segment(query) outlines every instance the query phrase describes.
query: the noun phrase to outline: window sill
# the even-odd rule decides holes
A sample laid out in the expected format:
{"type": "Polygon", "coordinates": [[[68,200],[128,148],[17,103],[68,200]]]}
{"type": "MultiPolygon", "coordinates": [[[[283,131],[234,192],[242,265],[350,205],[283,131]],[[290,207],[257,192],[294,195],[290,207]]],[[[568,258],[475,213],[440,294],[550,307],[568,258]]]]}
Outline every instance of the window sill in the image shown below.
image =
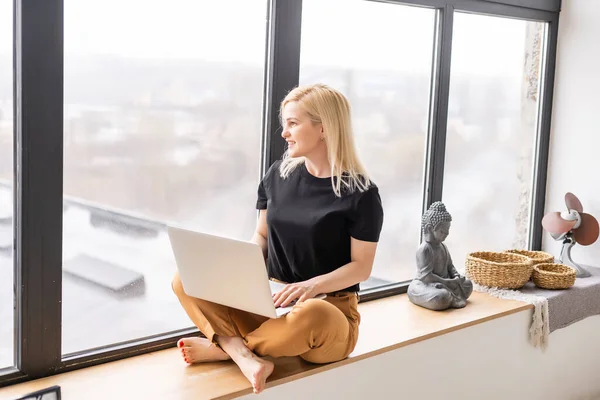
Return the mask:
{"type": "MultiPolygon", "coordinates": [[[[195,399],[199,398],[228,399],[252,393],[248,382],[232,362],[224,362],[190,366],[186,366],[181,359],[178,349],[173,348],[57,375],[11,386],[0,390],[0,398],[12,398],[53,385],[61,385],[64,400],[84,398],[91,399],[96,394],[102,398],[166,398],[195,399]]],[[[276,360],[276,368],[268,383],[268,388],[328,370],[461,329],[532,308],[530,304],[509,300],[502,300],[474,291],[466,308],[441,312],[431,311],[412,305],[405,294],[358,304],[362,319],[360,330],[360,337],[355,351],[346,359],[336,363],[321,365],[310,364],[298,358],[284,358],[276,360]]]]}

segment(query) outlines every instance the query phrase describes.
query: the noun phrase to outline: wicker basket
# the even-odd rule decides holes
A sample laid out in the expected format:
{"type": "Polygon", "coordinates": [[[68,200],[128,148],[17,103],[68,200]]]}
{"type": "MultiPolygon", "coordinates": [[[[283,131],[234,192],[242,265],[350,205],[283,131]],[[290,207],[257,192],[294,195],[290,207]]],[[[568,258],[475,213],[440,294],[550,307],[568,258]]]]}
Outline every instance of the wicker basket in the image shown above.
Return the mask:
{"type": "Polygon", "coordinates": [[[568,266],[562,264],[548,263],[542,263],[534,266],[532,278],[536,286],[547,289],[566,289],[574,285],[576,278],[576,270],[568,266]]]}
{"type": "Polygon", "coordinates": [[[554,256],[546,252],[540,251],[523,250],[517,249],[512,249],[510,250],[506,250],[506,252],[526,256],[532,260],[534,266],[538,264],[545,263],[554,263],[554,256]]]}
{"type": "Polygon", "coordinates": [[[533,263],[530,258],[516,253],[500,252],[483,252],[468,253],[466,260],[466,275],[474,282],[484,286],[501,288],[506,289],[517,289],[522,287],[528,282],[531,277],[533,269],[533,263]]]}

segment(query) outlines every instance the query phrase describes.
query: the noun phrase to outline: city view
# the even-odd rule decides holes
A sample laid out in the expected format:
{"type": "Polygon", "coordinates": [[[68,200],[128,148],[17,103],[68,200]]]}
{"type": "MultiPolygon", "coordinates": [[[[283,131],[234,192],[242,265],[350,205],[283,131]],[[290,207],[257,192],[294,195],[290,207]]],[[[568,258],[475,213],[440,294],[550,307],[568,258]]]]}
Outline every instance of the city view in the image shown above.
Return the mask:
{"type": "MultiPolygon", "coordinates": [[[[168,39],[158,44],[157,55],[127,55],[127,43],[121,43],[118,51],[85,47],[77,29],[84,31],[90,44],[99,38],[87,27],[94,12],[67,1],[65,5],[64,207],[63,218],[63,355],[191,326],[169,285],[176,268],[164,227],[172,222],[201,231],[249,240],[256,223],[255,201],[260,175],[262,129],[265,2],[251,1],[255,18],[225,22],[248,33],[241,43],[225,39],[221,47],[229,49],[213,59],[191,46],[190,55],[171,54],[168,39]],[[108,275],[119,282],[117,290],[105,282],[108,275]],[[76,10],[84,14],[76,22],[76,10]]],[[[380,190],[385,212],[384,227],[371,280],[362,288],[411,279],[416,271],[414,256],[419,240],[432,63],[434,11],[373,2],[352,2],[349,7],[356,17],[386,14],[391,22],[362,34],[368,38],[353,39],[349,22],[334,18],[335,2],[320,2],[304,1],[300,83],[326,82],[344,93],[352,103],[354,128],[359,153],[380,190]],[[332,48],[352,45],[356,54],[336,61],[319,57],[332,48]],[[410,28],[393,25],[398,20],[417,20],[410,28]],[[400,48],[398,60],[387,54],[390,48],[400,48]],[[413,30],[412,38],[404,38],[402,28],[413,30]],[[318,21],[329,18],[327,28],[318,21]]],[[[537,101],[542,24],[465,14],[456,15],[443,199],[455,221],[447,242],[457,269],[464,269],[464,258],[469,251],[526,247],[537,101]],[[482,43],[496,50],[492,53],[477,48],[482,43]]],[[[13,321],[12,235],[13,123],[11,45],[0,34],[0,320],[13,321]]],[[[0,367],[12,364],[13,324],[4,322],[0,328],[0,367]]],[[[118,20],[111,35],[127,37],[118,20]]]]}

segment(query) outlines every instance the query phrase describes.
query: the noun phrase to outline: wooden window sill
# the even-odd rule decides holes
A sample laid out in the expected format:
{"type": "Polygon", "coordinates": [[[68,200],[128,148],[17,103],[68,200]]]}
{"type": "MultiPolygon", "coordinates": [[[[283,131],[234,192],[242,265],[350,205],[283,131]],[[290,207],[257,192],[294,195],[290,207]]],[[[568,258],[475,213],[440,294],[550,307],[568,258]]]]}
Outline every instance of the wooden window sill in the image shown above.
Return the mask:
{"type": "MultiPolygon", "coordinates": [[[[164,399],[168,398],[187,399],[229,399],[251,393],[251,386],[232,361],[188,366],[182,360],[178,349],[173,348],[23,383],[0,389],[0,399],[13,399],[30,392],[54,385],[61,385],[64,400],[77,399],[126,399],[133,398],[164,399]]],[[[347,359],[332,364],[320,365],[309,364],[297,357],[275,359],[276,369],[269,379],[267,387],[271,387],[347,364],[447,333],[532,308],[530,304],[509,300],[502,300],[474,291],[466,308],[441,312],[436,312],[420,308],[410,303],[406,295],[395,296],[360,304],[359,309],[362,316],[359,341],[355,350],[347,359]]]]}

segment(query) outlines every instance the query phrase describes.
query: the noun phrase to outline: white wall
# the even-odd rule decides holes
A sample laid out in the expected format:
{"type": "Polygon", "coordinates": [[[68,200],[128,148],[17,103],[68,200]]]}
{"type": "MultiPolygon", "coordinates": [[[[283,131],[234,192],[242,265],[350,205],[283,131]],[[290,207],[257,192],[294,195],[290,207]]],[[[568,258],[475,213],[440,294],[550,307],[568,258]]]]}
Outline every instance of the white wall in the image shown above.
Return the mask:
{"type": "MultiPolygon", "coordinates": [[[[600,0],[563,0],[560,18],[550,150],[550,161],[546,199],[546,211],[564,211],[564,194],[570,190],[580,198],[585,210],[600,220],[600,46],[598,42],[600,38],[600,0]]],[[[600,266],[600,240],[588,247],[576,246],[573,250],[573,258],[580,263],[600,266]]],[[[544,235],[544,249],[558,255],[560,251],[560,243],[553,241],[549,234],[544,235]]]]}
{"type": "Polygon", "coordinates": [[[417,343],[374,357],[268,389],[259,395],[245,395],[244,399],[268,400],[347,399],[389,399],[466,400],[470,399],[503,400],[507,399],[524,400],[567,400],[600,399],[600,341],[597,336],[600,331],[600,316],[591,317],[550,334],[549,348],[544,352],[528,344],[527,333],[531,318],[531,310],[518,313],[417,343]]]}

